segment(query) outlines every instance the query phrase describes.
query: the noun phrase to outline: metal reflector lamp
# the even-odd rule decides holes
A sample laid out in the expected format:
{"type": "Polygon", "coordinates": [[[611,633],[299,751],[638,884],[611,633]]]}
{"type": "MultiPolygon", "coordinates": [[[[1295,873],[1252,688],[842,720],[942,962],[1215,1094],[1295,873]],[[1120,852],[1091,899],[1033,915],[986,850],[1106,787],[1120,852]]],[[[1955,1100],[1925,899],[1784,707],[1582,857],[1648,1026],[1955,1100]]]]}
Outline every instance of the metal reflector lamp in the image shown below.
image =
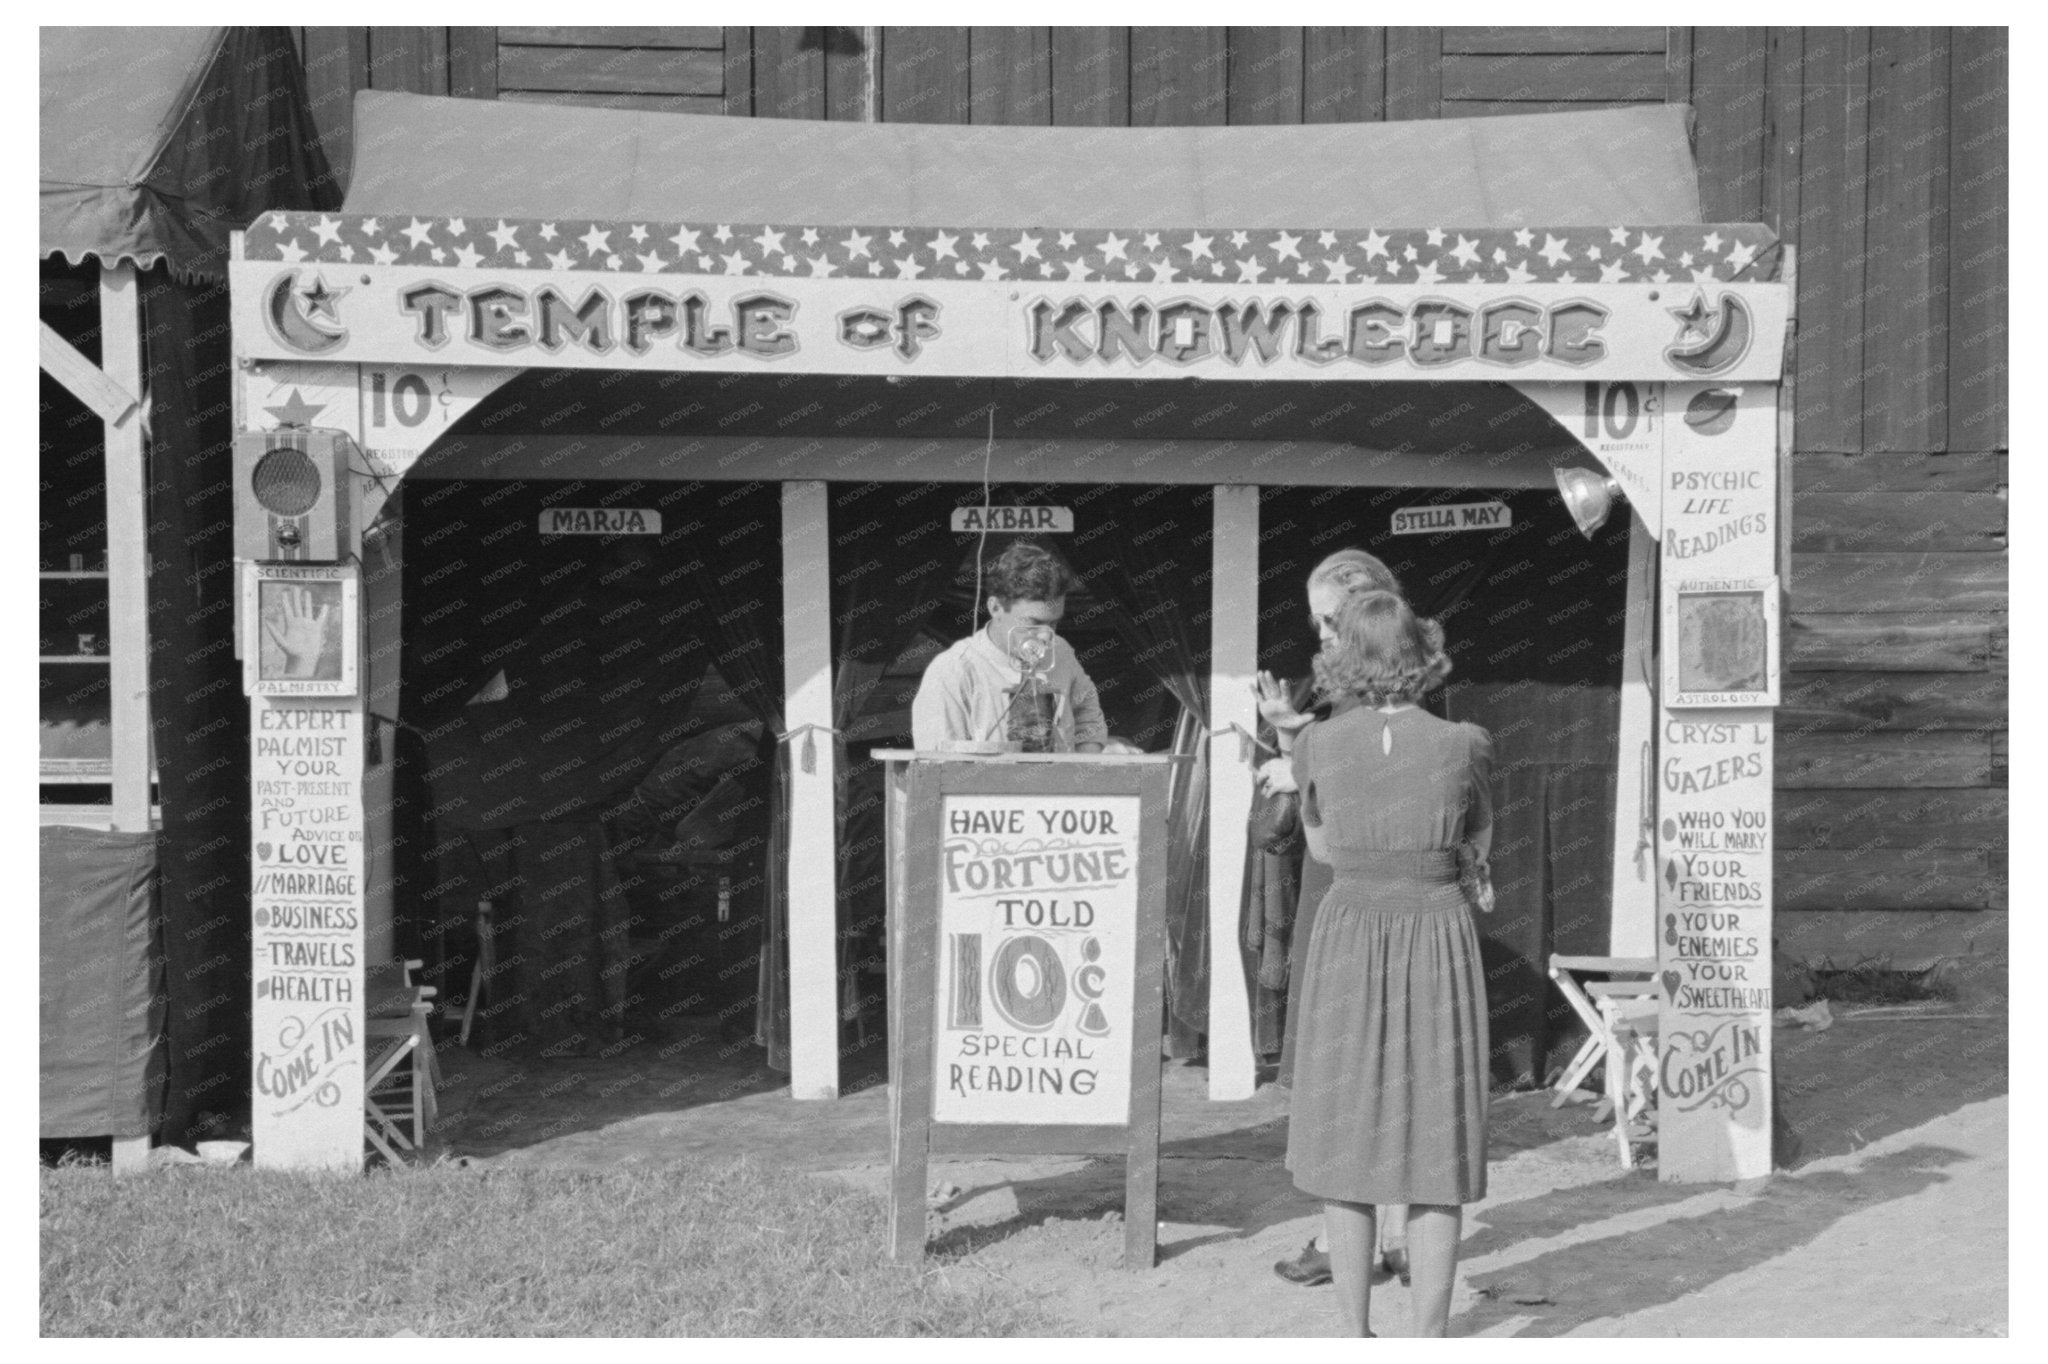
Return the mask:
{"type": "Polygon", "coordinates": [[[1615,502],[1623,493],[1616,479],[1585,468],[1558,468],[1553,472],[1559,492],[1569,513],[1582,534],[1590,540],[1607,520],[1615,502]]]}

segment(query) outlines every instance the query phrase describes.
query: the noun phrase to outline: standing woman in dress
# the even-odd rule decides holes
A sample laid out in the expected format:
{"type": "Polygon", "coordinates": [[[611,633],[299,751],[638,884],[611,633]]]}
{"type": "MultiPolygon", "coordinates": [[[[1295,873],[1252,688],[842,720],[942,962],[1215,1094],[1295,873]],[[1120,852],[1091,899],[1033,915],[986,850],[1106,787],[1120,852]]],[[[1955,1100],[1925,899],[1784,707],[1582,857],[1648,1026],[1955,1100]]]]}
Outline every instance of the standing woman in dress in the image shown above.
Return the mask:
{"type": "Polygon", "coordinates": [[[1316,914],[1299,987],[1300,1022],[1286,1163],[1299,1189],[1323,1201],[1334,1276],[1347,1331],[1369,1335],[1370,1271],[1376,1238],[1375,1205],[1406,1204],[1417,1334],[1445,1334],[1461,1227],[1461,1206],[1484,1197],[1488,1036],[1484,974],[1467,898],[1490,909],[1484,868],[1490,841],[1491,738],[1477,726],[1436,719],[1416,704],[1450,672],[1440,626],[1418,618],[1394,592],[1347,594],[1331,615],[1331,638],[1314,662],[1318,693],[1337,713],[1297,729],[1288,773],[1274,775],[1299,790],[1310,855],[1329,864],[1334,878],[1316,914]]]}

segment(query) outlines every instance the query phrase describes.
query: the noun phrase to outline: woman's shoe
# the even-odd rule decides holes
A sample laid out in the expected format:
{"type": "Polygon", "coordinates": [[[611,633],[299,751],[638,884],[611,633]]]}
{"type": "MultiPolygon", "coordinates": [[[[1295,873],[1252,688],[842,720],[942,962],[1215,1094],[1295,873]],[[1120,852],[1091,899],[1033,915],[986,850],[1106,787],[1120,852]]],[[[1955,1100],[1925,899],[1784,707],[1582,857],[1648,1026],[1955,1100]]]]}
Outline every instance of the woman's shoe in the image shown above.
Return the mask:
{"type": "Polygon", "coordinates": [[[1328,1251],[1317,1250],[1313,1238],[1304,1248],[1300,1255],[1294,1259],[1277,1261],[1272,1267],[1276,1275],[1289,1282],[1305,1288],[1330,1284],[1334,1280],[1328,1251]]]}
{"type": "Polygon", "coordinates": [[[1381,1256],[1381,1264],[1388,1273],[1397,1275],[1403,1287],[1411,1287],[1411,1268],[1405,1247],[1394,1247],[1383,1250],[1381,1256]]]}

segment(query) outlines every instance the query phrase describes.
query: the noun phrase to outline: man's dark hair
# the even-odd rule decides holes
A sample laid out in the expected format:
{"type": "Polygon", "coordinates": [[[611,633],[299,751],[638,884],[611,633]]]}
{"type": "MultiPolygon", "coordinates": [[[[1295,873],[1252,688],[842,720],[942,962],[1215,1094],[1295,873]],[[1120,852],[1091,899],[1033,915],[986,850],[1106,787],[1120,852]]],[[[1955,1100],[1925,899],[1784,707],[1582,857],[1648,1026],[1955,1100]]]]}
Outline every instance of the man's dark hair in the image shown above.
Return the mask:
{"type": "Polygon", "coordinates": [[[1019,600],[1050,602],[1066,597],[1079,582],[1062,561],[1035,541],[1019,539],[1008,545],[990,566],[987,577],[988,592],[1006,607],[1019,600]]]}

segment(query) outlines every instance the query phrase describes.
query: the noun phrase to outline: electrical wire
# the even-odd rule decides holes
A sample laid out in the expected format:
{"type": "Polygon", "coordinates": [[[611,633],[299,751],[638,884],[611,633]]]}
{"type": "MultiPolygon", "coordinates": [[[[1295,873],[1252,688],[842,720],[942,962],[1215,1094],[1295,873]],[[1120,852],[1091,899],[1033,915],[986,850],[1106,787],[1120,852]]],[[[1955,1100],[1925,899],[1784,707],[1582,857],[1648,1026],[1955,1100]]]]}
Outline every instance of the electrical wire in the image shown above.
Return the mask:
{"type": "Polygon", "coordinates": [[[977,545],[974,597],[971,606],[971,635],[979,630],[979,613],[983,599],[982,588],[985,550],[989,526],[989,514],[992,497],[991,476],[996,405],[992,402],[989,407],[988,434],[985,452],[983,486],[984,498],[979,539],[977,545]]]}

